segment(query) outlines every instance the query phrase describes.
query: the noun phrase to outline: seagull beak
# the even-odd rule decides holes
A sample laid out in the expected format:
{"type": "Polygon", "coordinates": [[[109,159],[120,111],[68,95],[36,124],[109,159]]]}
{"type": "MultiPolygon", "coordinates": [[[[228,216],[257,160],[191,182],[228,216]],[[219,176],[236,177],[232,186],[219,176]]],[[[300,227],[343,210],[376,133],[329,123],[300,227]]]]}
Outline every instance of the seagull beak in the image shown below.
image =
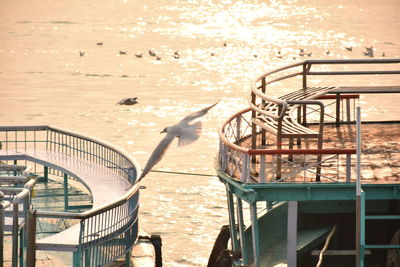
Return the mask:
{"type": "Polygon", "coordinates": [[[159,133],[161,134],[162,133],[166,133],[167,132],[166,129],[164,129],[159,133]]]}

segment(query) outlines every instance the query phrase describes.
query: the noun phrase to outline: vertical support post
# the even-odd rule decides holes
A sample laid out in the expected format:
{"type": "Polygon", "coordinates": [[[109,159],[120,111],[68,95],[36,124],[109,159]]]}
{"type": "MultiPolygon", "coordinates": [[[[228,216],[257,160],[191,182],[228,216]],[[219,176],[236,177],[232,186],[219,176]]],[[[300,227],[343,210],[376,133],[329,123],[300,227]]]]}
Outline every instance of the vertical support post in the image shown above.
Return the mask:
{"type": "Polygon", "coordinates": [[[236,140],[237,142],[240,141],[241,137],[241,116],[238,116],[236,119],[236,140]]]}
{"type": "Polygon", "coordinates": [[[266,182],[266,178],[265,167],[266,167],[265,160],[265,155],[260,155],[260,181],[261,183],[265,183],[266,182]]]}
{"type": "Polygon", "coordinates": [[[0,199],[0,266],[3,267],[4,255],[3,253],[4,249],[3,245],[4,239],[4,213],[3,198],[3,194],[0,199]]]}
{"type": "Polygon", "coordinates": [[[254,263],[254,267],[260,267],[260,256],[259,231],[257,213],[257,202],[254,202],[250,204],[251,219],[252,227],[252,235],[253,251],[254,263]]]}
{"type": "MultiPolygon", "coordinates": [[[[17,160],[15,160],[13,161],[14,165],[17,165],[17,160]]],[[[17,176],[17,171],[14,171],[13,174],[15,176],[17,176]]]]}
{"type": "MultiPolygon", "coordinates": [[[[308,64],[303,64],[303,74],[302,72],[303,78],[303,89],[305,90],[307,87],[307,75],[308,71],[311,66],[306,65],[308,64]]],[[[306,116],[307,110],[306,105],[303,105],[302,108],[302,125],[306,125],[307,121],[306,116]]]]}
{"type": "Polygon", "coordinates": [[[347,122],[350,122],[351,120],[351,112],[350,103],[350,99],[347,98],[346,101],[346,108],[347,122]]]}
{"type": "Polygon", "coordinates": [[[340,95],[338,92],[336,95],[336,121],[335,126],[338,127],[340,126],[340,95]]]}
{"type": "MultiPolygon", "coordinates": [[[[266,144],[266,131],[263,127],[261,130],[261,145],[265,146],[266,144]]],[[[263,92],[265,95],[266,89],[266,80],[264,76],[261,81],[262,82],[261,86],[262,90],[262,94],[263,92]]],[[[265,99],[262,99],[262,109],[264,109],[266,103],[265,99]]]]}
{"type": "Polygon", "coordinates": [[[44,166],[44,182],[47,183],[48,181],[48,167],[46,166],[44,166]]]}
{"type": "MultiPolygon", "coordinates": [[[[125,244],[125,252],[126,250],[125,257],[125,266],[130,266],[131,251],[132,239],[132,235],[131,231],[133,230],[129,230],[124,233],[125,244]]],[[[94,257],[96,257],[96,252],[94,257]]],[[[97,249],[98,251],[98,248],[97,249]]]]}
{"type": "Polygon", "coordinates": [[[365,248],[366,244],[365,239],[365,222],[366,220],[365,215],[366,217],[365,210],[365,193],[361,188],[360,207],[360,214],[361,212],[360,220],[361,224],[360,225],[360,256],[359,267],[364,267],[365,248]]]}
{"type": "Polygon", "coordinates": [[[303,79],[302,81],[303,89],[306,89],[307,87],[307,73],[309,68],[307,68],[307,64],[303,64],[303,70],[302,75],[303,79]]]}
{"type": "Polygon", "coordinates": [[[243,215],[243,211],[242,200],[238,198],[237,201],[237,211],[239,231],[240,243],[241,250],[243,262],[244,265],[248,265],[249,263],[249,256],[247,252],[246,246],[245,233],[245,228],[243,215]]]}
{"type": "Polygon", "coordinates": [[[22,267],[24,266],[24,235],[24,230],[22,227],[19,232],[19,236],[20,240],[19,241],[19,262],[20,262],[19,266],[22,267]]]}
{"type": "MultiPolygon", "coordinates": [[[[252,142],[251,147],[252,149],[256,149],[256,128],[257,126],[253,121],[251,125],[252,129],[252,142]]],[[[251,96],[251,100],[253,105],[256,105],[256,96],[252,91],[251,96]]],[[[255,119],[256,115],[256,113],[253,109],[252,112],[252,116],[251,114],[252,120],[255,119]]]]}
{"type": "Polygon", "coordinates": [[[361,117],[360,108],[361,107],[357,106],[356,113],[356,123],[357,129],[356,127],[357,136],[356,134],[357,162],[356,164],[357,168],[356,191],[356,258],[356,267],[363,267],[364,257],[364,249],[365,243],[364,245],[365,233],[365,209],[363,201],[363,196],[361,186],[361,117]]]}
{"type": "Polygon", "coordinates": [[[244,182],[248,182],[249,178],[250,168],[250,155],[248,154],[244,154],[243,157],[242,168],[241,181],[244,182]]]}
{"type": "Polygon", "coordinates": [[[27,233],[27,260],[26,258],[27,263],[27,267],[35,267],[36,261],[36,210],[29,210],[28,212],[27,233]]]}
{"type": "Polygon", "coordinates": [[[68,175],[64,173],[64,205],[65,209],[68,209],[69,208],[68,191],[68,175]]]}
{"type": "Polygon", "coordinates": [[[19,219],[18,215],[19,211],[19,204],[14,198],[13,207],[13,214],[12,237],[12,267],[17,267],[18,265],[18,243],[19,223],[19,219]]]}
{"type": "Polygon", "coordinates": [[[288,267],[296,267],[297,265],[297,226],[298,206],[298,202],[296,201],[288,201],[288,205],[287,232],[287,259],[288,267]]]}
{"type": "Polygon", "coordinates": [[[84,256],[85,254],[85,263],[84,265],[85,267],[90,266],[91,250],[92,249],[89,248],[85,249],[84,256]]]}
{"type": "Polygon", "coordinates": [[[236,227],[235,218],[234,206],[233,199],[233,195],[230,191],[228,187],[228,185],[226,185],[227,194],[228,206],[229,218],[231,235],[231,239],[232,247],[234,251],[238,251],[239,249],[239,245],[237,237],[236,227]]]}
{"type": "Polygon", "coordinates": [[[346,154],[346,182],[351,182],[351,154],[346,154]]]}

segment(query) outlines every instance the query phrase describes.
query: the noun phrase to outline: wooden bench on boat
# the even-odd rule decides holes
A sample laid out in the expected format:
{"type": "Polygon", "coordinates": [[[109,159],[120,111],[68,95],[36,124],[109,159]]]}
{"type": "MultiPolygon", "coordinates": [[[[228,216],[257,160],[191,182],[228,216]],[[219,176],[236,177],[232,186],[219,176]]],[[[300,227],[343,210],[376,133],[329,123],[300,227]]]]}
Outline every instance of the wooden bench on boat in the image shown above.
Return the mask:
{"type": "MultiPolygon", "coordinates": [[[[302,138],[316,138],[318,141],[318,149],[322,149],[323,143],[324,107],[322,102],[315,100],[319,97],[326,94],[336,87],[308,87],[287,94],[278,98],[274,98],[266,95],[265,92],[261,92],[258,88],[253,89],[249,103],[252,110],[252,135],[256,137],[256,125],[262,128],[262,139],[261,144],[265,146],[266,142],[265,132],[268,132],[276,136],[276,149],[282,149],[282,142],[286,137],[289,141],[289,149],[293,148],[294,139],[300,140],[302,138]],[[320,107],[319,131],[312,130],[305,126],[306,122],[306,112],[305,107],[308,105],[316,105],[320,107]],[[257,102],[257,97],[260,99],[257,102]]],[[[278,158],[277,165],[277,178],[280,178],[280,161],[278,158]]],[[[252,138],[252,149],[257,148],[256,139],[252,138]]],[[[317,167],[317,180],[319,179],[320,167],[317,167]]],[[[320,161],[320,155],[317,160],[320,161]]]]}
{"type": "MultiPolygon", "coordinates": [[[[60,171],[81,182],[92,193],[93,203],[92,209],[108,204],[125,195],[127,190],[132,186],[123,176],[120,176],[108,168],[96,163],[55,151],[28,151],[22,152],[4,151],[0,150],[0,160],[26,160],[38,163],[60,171]]],[[[68,251],[77,252],[79,244],[80,225],[79,223],[59,233],[37,240],[36,245],[36,250],[68,251]]]]}

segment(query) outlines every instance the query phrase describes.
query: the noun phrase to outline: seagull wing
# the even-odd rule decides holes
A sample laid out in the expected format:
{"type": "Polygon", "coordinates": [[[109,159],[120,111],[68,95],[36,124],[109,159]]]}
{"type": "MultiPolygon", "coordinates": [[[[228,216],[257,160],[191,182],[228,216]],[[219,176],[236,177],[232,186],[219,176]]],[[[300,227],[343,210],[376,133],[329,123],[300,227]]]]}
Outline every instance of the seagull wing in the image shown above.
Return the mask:
{"type": "Polygon", "coordinates": [[[200,121],[182,129],[179,136],[178,137],[178,146],[184,146],[190,144],[195,141],[200,137],[202,126],[201,122],[200,121]]]}
{"type": "Polygon", "coordinates": [[[155,149],[152,153],[149,159],[146,164],[144,169],[139,178],[138,183],[161,159],[164,154],[165,154],[166,150],[176,136],[175,134],[171,134],[167,133],[167,135],[163,138],[155,149]]]}
{"type": "Polygon", "coordinates": [[[125,99],[121,99],[117,104],[121,105],[122,104],[129,98],[123,98],[125,99]]]}
{"type": "Polygon", "coordinates": [[[190,114],[181,120],[181,122],[188,123],[193,120],[199,117],[203,116],[213,107],[217,104],[218,104],[219,101],[214,104],[201,110],[190,114]]]}

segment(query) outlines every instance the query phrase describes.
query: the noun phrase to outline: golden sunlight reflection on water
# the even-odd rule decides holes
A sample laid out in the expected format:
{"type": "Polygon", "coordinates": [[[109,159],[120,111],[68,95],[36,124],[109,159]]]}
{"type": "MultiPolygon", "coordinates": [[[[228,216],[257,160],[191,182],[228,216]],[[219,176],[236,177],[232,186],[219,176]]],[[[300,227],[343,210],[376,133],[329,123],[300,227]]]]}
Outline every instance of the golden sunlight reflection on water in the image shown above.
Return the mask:
{"type": "MultiPolygon", "coordinates": [[[[97,2],[83,0],[59,1],[3,0],[0,10],[0,125],[49,124],[95,136],[129,151],[143,167],[149,155],[162,137],[159,133],[163,128],[176,122],[189,113],[221,100],[203,119],[203,135],[198,141],[184,148],[177,148],[174,143],[155,169],[214,175],[214,159],[218,148],[218,129],[229,116],[245,107],[251,80],[267,70],[307,59],[332,58],[366,58],[363,54],[365,47],[373,46],[378,57],[384,52],[386,58],[400,58],[400,18],[397,12],[400,8],[400,1],[363,0],[331,2],[327,0],[213,1],[209,0],[177,1],[109,0],[97,2]],[[115,105],[121,98],[137,96],[139,103],[133,106],[121,106],[115,105]],[[299,56],[300,47],[311,56],[299,56]],[[149,50],[154,51],[159,58],[149,55],[149,50]],[[344,48],[352,46],[352,53],[344,48]]],[[[151,173],[142,182],[147,188],[141,193],[140,227],[152,233],[161,233],[163,240],[164,262],[166,266],[205,266],[215,238],[221,226],[228,223],[224,188],[216,177],[151,173]]],[[[396,99],[361,99],[382,103],[381,111],[386,109],[384,104],[396,105],[396,99]]],[[[284,93],[286,89],[279,85],[276,94],[284,93]]],[[[367,110],[366,117],[377,111],[367,110]]]]}

